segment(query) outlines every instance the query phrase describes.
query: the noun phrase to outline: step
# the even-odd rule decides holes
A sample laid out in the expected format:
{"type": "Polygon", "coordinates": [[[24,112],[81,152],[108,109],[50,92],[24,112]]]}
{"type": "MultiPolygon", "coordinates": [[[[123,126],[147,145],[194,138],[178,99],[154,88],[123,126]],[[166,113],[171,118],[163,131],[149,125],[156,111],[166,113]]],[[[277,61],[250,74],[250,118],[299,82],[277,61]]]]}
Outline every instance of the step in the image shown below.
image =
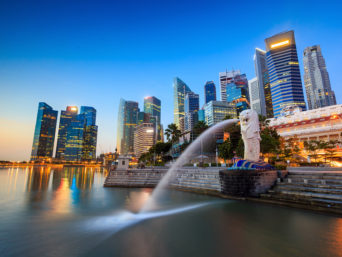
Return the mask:
{"type": "Polygon", "coordinates": [[[288,177],[284,179],[283,178],[283,182],[292,183],[304,183],[304,181],[305,181],[310,184],[329,184],[342,185],[342,180],[338,180],[324,179],[318,179],[304,178],[288,177]]]}
{"type": "Polygon", "coordinates": [[[290,186],[292,185],[279,185],[272,189],[275,191],[280,191],[285,190],[290,191],[309,192],[327,194],[332,194],[341,195],[342,197],[342,190],[340,189],[325,188],[313,187],[292,186],[290,186]]]}
{"type": "Polygon", "coordinates": [[[342,201],[342,195],[330,194],[324,194],[309,192],[292,191],[284,190],[276,190],[278,191],[273,190],[269,190],[270,193],[283,194],[288,195],[292,195],[293,197],[300,198],[317,198],[326,199],[337,200],[342,201]]]}
{"type": "Polygon", "coordinates": [[[283,186],[290,186],[307,187],[321,188],[340,189],[342,190],[342,184],[330,184],[312,183],[293,183],[281,182],[277,184],[276,187],[283,186]]]}
{"type": "Polygon", "coordinates": [[[332,208],[342,210],[342,202],[341,200],[337,200],[320,198],[294,198],[293,196],[284,194],[261,194],[260,197],[264,199],[275,200],[273,201],[280,202],[286,202],[296,204],[308,205],[324,207],[332,208]]]}

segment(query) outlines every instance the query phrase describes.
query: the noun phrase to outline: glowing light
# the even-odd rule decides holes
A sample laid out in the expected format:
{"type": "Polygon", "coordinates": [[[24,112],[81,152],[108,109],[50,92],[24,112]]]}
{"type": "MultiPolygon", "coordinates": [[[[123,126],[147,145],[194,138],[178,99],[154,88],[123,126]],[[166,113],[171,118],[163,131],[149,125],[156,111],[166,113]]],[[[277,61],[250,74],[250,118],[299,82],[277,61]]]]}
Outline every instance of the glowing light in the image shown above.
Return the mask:
{"type": "Polygon", "coordinates": [[[284,40],[286,41],[279,42],[271,45],[271,48],[274,48],[282,46],[287,45],[289,44],[289,40],[284,40]]]}
{"type": "Polygon", "coordinates": [[[71,107],[71,109],[70,107],[71,111],[77,111],[77,107],[71,107]]]}
{"type": "Polygon", "coordinates": [[[145,131],[148,133],[153,133],[155,131],[152,129],[150,129],[145,131]]]}

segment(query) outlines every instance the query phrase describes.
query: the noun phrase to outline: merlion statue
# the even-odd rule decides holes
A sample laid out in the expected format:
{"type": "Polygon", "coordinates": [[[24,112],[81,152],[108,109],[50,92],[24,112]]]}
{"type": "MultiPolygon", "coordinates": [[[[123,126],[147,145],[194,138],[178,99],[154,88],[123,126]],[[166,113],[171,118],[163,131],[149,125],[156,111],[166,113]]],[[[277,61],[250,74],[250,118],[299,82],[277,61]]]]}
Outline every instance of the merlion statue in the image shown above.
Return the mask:
{"type": "Polygon", "coordinates": [[[260,149],[260,131],[258,115],[256,111],[251,109],[248,109],[241,112],[239,117],[240,121],[241,131],[242,137],[244,144],[244,159],[250,161],[257,162],[259,161],[260,149]]]}

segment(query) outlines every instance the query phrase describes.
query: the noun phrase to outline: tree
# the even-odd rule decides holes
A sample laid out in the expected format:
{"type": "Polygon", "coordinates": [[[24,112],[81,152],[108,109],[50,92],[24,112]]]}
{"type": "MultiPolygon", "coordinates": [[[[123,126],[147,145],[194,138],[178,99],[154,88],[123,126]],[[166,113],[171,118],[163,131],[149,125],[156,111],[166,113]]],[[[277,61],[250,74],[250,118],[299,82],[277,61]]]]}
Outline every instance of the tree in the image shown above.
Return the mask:
{"type": "Polygon", "coordinates": [[[194,127],[193,130],[194,135],[197,137],[202,133],[208,128],[208,125],[203,121],[198,121],[194,127]]]}
{"type": "Polygon", "coordinates": [[[327,159],[331,161],[335,156],[337,152],[337,148],[336,147],[340,142],[337,140],[328,140],[330,141],[326,142],[324,151],[325,161],[325,163],[327,159]]]}
{"type": "Polygon", "coordinates": [[[275,129],[270,127],[267,124],[265,127],[261,129],[260,138],[261,136],[260,151],[261,153],[265,155],[270,154],[277,154],[279,153],[280,141],[280,136],[275,129]]]}
{"type": "Polygon", "coordinates": [[[305,141],[304,144],[304,148],[309,152],[309,156],[313,158],[315,161],[315,163],[318,157],[318,153],[319,147],[320,142],[317,140],[308,140],[310,141],[305,141]]]}
{"type": "Polygon", "coordinates": [[[172,123],[168,125],[168,127],[165,131],[165,135],[167,136],[167,140],[172,143],[174,143],[178,141],[181,135],[181,131],[178,128],[176,124],[172,123]]]}
{"type": "Polygon", "coordinates": [[[232,159],[234,156],[233,150],[233,146],[229,138],[222,143],[222,144],[218,146],[218,156],[223,159],[224,159],[225,164],[227,159],[232,159]]]}

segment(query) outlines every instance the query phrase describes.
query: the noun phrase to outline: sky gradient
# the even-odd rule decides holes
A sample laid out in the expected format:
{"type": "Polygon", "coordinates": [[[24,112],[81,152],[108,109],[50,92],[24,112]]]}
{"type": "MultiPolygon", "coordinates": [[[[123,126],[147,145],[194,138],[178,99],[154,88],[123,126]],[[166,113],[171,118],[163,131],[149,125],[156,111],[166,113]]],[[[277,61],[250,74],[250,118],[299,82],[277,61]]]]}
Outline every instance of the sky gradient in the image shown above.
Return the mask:
{"type": "Polygon", "coordinates": [[[303,77],[302,55],[305,47],[320,44],[325,58],[333,89],[336,94],[337,102],[341,103],[342,96],[341,59],[342,32],[341,3],[337,1],[233,1],[116,1],[110,3],[105,1],[12,1],[0,1],[0,160],[29,160],[37,112],[38,102],[44,101],[58,111],[65,109],[67,105],[83,105],[92,106],[97,109],[98,139],[97,154],[115,150],[117,114],[120,98],[139,102],[141,109],[144,96],[153,95],[162,100],[162,122],[165,127],[173,121],[173,98],[172,81],[175,76],[179,77],[195,92],[200,94],[200,103],[202,107],[204,96],[204,85],[206,81],[213,80],[217,87],[219,97],[218,73],[227,69],[238,69],[247,74],[248,79],[255,77],[253,58],[255,46],[264,49],[264,39],[282,31],[294,29],[301,70],[303,77]]]}

